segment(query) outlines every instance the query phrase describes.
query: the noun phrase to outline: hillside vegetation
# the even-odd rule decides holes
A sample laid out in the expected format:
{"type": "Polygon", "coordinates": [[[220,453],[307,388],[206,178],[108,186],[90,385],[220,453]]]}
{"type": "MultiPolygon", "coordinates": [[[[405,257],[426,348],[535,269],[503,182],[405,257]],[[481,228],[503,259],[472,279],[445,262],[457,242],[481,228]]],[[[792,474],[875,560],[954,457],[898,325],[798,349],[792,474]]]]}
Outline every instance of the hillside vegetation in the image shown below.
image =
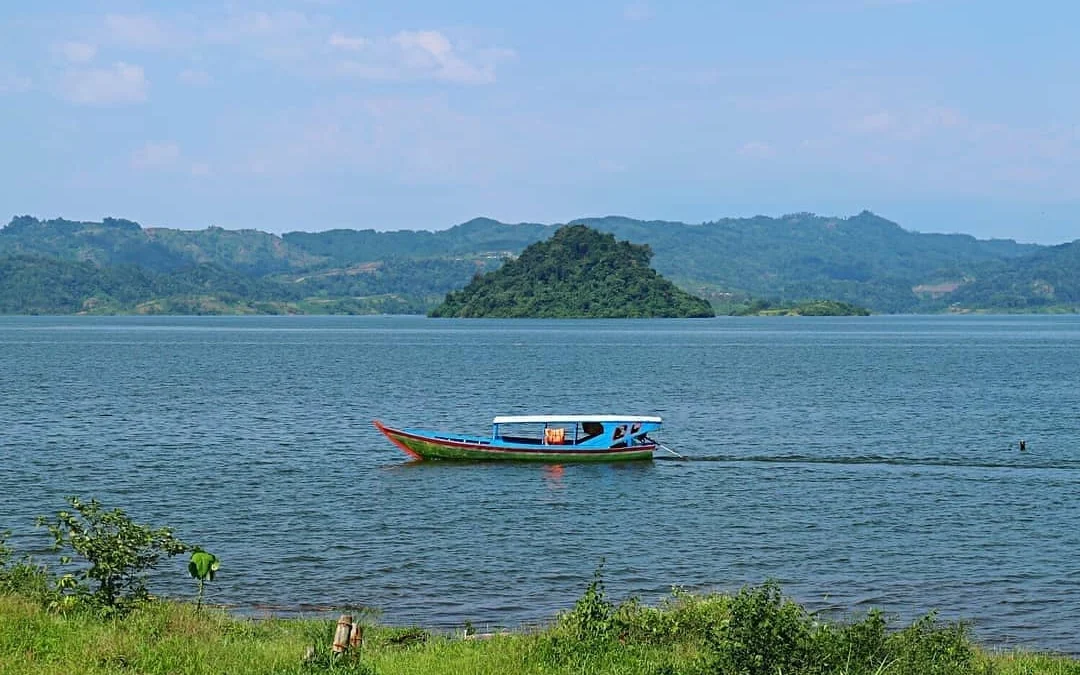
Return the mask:
{"type": "Polygon", "coordinates": [[[737,316],[866,316],[871,313],[864,308],[858,307],[849,303],[825,300],[813,301],[806,301],[798,303],[775,303],[764,300],[758,300],[742,305],[734,306],[729,310],[729,314],[737,316]]]}
{"type": "Polygon", "coordinates": [[[476,278],[462,290],[448,294],[445,302],[429,314],[436,317],[460,317],[615,318],[664,317],[710,317],[715,314],[708,302],[693,296],[658,275],[649,265],[652,254],[649,247],[616,240],[613,235],[602,233],[582,225],[572,225],[557,230],[550,240],[529,245],[517,259],[509,262],[499,269],[476,278]]]}
{"type": "MultiPolygon", "coordinates": [[[[507,224],[481,217],[443,231],[332,230],[324,232],[291,232],[281,236],[254,230],[144,228],[129,220],[115,218],[86,222],[19,216],[0,231],[0,313],[139,312],[206,313],[267,312],[427,312],[450,292],[464,288],[476,274],[496,269],[534,243],[550,238],[559,226],[530,223],[507,224]]],[[[966,235],[917,233],[867,211],[845,219],[803,213],[784,216],[725,219],[699,224],[611,217],[571,221],[651,249],[654,269],[691,294],[706,298],[725,314],[763,301],[775,306],[823,300],[847,303],[879,312],[995,311],[1075,311],[1080,304],[1080,242],[1053,247],[1019,244],[1011,240],[980,240],[966,235]]]]}
{"type": "Polygon", "coordinates": [[[1074,311],[1080,304],[1080,240],[1071,243],[1045,248],[1018,260],[988,262],[976,268],[971,278],[949,295],[950,301],[962,307],[973,309],[1017,311],[1074,311]]]}
{"type": "Polygon", "coordinates": [[[649,245],[656,251],[656,270],[679,282],[696,282],[724,292],[786,302],[825,298],[861,305],[879,312],[931,311],[940,308],[923,302],[911,289],[918,284],[957,278],[981,262],[1007,260],[1035,251],[1037,247],[998,240],[982,241],[966,235],[923,234],[907,231],[896,224],[866,211],[850,218],[829,218],[807,213],[792,214],[777,218],[724,219],[699,225],[670,222],[642,222],[616,217],[575,221],[649,245]]]}

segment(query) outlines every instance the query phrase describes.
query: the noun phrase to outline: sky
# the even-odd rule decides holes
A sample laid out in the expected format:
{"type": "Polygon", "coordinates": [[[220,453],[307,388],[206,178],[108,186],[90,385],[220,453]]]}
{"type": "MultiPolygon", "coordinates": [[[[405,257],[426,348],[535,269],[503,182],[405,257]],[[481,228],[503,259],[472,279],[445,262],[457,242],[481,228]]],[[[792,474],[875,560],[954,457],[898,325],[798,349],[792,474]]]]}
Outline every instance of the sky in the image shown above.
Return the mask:
{"type": "Polygon", "coordinates": [[[0,221],[21,214],[89,221],[112,215],[159,227],[321,231],[332,228],[443,229],[480,215],[508,222],[563,222],[582,217],[613,215],[696,223],[720,218],[805,212],[844,217],[867,209],[913,230],[1056,244],[1080,238],[1080,2],[933,0],[494,1],[198,0],[186,2],[57,0],[46,3],[0,2],[0,221]]]}

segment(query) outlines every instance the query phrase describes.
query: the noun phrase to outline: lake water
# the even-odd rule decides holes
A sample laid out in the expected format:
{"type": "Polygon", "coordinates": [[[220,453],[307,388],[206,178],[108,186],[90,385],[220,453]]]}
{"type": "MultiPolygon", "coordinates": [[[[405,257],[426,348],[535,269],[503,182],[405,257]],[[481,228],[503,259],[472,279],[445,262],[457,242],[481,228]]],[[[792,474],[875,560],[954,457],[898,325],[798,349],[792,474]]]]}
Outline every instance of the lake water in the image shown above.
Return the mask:
{"type": "MultiPolygon", "coordinates": [[[[377,606],[384,622],[512,627],[549,618],[577,599],[602,559],[609,594],[656,602],[674,587],[727,590],[773,578],[808,607],[842,613],[880,607],[903,621],[936,608],[944,618],[972,620],[977,638],[986,644],[1080,651],[1080,317],[961,317],[957,316],[626,321],[433,320],[417,317],[264,317],[192,318],[0,317],[0,529],[12,528],[17,549],[41,553],[48,542],[32,519],[63,508],[65,494],[89,495],[218,553],[224,566],[208,597],[244,611],[284,613],[354,605],[377,606]],[[691,459],[617,465],[411,464],[369,422],[485,433],[494,415],[593,411],[659,414],[666,419],[660,440],[691,459]]],[[[161,593],[191,596],[194,586],[179,559],[153,585],[161,593]]]]}

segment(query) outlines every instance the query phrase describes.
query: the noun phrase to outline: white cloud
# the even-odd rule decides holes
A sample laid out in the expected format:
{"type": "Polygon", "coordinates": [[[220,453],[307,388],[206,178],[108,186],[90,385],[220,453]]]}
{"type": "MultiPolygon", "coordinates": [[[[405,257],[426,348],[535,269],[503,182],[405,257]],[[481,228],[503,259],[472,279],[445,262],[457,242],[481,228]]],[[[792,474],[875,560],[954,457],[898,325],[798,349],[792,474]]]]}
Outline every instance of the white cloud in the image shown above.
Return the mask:
{"type": "Polygon", "coordinates": [[[177,75],[181,82],[193,86],[204,86],[208,85],[213,81],[211,76],[207,72],[193,69],[184,69],[177,75]]]}
{"type": "Polygon", "coordinates": [[[279,37],[295,37],[310,28],[311,23],[303,13],[292,11],[269,12],[259,11],[236,15],[229,17],[207,32],[207,39],[212,42],[235,43],[251,39],[279,37]]]}
{"type": "Polygon", "coordinates": [[[437,79],[468,84],[478,84],[494,82],[495,76],[493,64],[472,64],[463,59],[446,36],[437,31],[424,30],[422,31],[402,31],[394,36],[393,41],[402,51],[403,65],[408,69],[417,73],[428,73],[437,79]]]}
{"type": "Polygon", "coordinates": [[[751,141],[745,143],[737,149],[737,153],[741,156],[754,159],[768,159],[776,156],[776,151],[774,147],[767,143],[759,141],[751,141]]]}
{"type": "Polygon", "coordinates": [[[932,106],[924,108],[896,109],[890,111],[882,110],[864,115],[850,123],[850,130],[858,134],[886,136],[903,141],[909,141],[950,130],[959,131],[971,126],[969,121],[962,113],[950,108],[932,106]]]}
{"type": "Polygon", "coordinates": [[[136,169],[158,169],[167,168],[176,164],[180,157],[181,153],[179,145],[172,141],[150,141],[131,154],[131,165],[136,169]]]}
{"type": "MultiPolygon", "coordinates": [[[[291,10],[239,12],[228,9],[217,17],[203,17],[201,28],[181,17],[164,18],[143,14],[107,14],[103,20],[102,42],[136,49],[197,48],[228,47],[268,62],[300,77],[317,78],[334,74],[382,81],[431,79],[462,84],[484,84],[496,81],[496,65],[514,55],[510,49],[477,48],[467,42],[454,40],[439,30],[403,30],[391,35],[360,35],[350,32],[347,26],[335,27],[328,16],[291,10]]],[[[205,85],[211,80],[206,73],[188,68],[179,74],[180,81],[190,85],[205,85]]],[[[73,45],[64,49],[73,62],[90,51],[73,45]]]]}
{"type": "Polygon", "coordinates": [[[31,85],[31,80],[27,77],[18,75],[17,73],[0,68],[0,95],[7,94],[20,93],[29,89],[31,85]]]}
{"type": "Polygon", "coordinates": [[[392,40],[405,50],[413,52],[412,56],[424,59],[430,58],[440,62],[446,60],[451,56],[453,48],[449,40],[441,32],[429,30],[422,31],[400,31],[392,40]]]}
{"type": "Polygon", "coordinates": [[[938,108],[931,108],[926,112],[931,123],[938,127],[949,128],[960,126],[965,124],[966,120],[963,114],[953,109],[940,107],[938,108]]]}
{"type": "Polygon", "coordinates": [[[293,11],[281,11],[272,13],[262,12],[256,12],[247,16],[240,24],[250,33],[267,35],[293,31],[307,26],[309,22],[304,14],[293,11]]]}
{"type": "Polygon", "coordinates": [[[882,111],[864,116],[855,122],[853,126],[855,131],[863,133],[878,133],[888,131],[894,126],[895,122],[893,115],[885,111],[882,111]]]}
{"type": "Polygon", "coordinates": [[[353,60],[346,60],[339,63],[336,69],[338,73],[347,76],[351,76],[366,80],[385,81],[403,80],[405,76],[401,69],[390,65],[379,65],[353,60]]]}
{"type": "Polygon", "coordinates": [[[109,14],[104,19],[105,32],[111,41],[125,46],[142,49],[155,49],[166,48],[177,44],[177,37],[162,23],[152,17],[144,15],[125,15],[109,14]]]}
{"type": "Polygon", "coordinates": [[[355,176],[368,176],[397,183],[440,183],[481,185],[493,179],[503,164],[493,158],[503,153],[512,156],[507,129],[479,116],[455,110],[442,96],[372,98],[344,96],[285,111],[269,112],[265,121],[255,123],[239,117],[227,123],[225,155],[239,159],[222,168],[215,164],[215,174],[256,174],[268,177],[338,175],[344,171],[355,176]]]}
{"type": "Polygon", "coordinates": [[[419,75],[427,75],[436,79],[463,84],[484,84],[495,81],[495,61],[512,54],[509,50],[487,50],[471,54],[469,61],[446,36],[436,30],[403,30],[393,37],[393,42],[402,50],[403,64],[408,70],[419,75]]]}
{"type": "Polygon", "coordinates": [[[603,158],[598,161],[597,165],[600,171],[607,173],[622,173],[627,170],[627,166],[620,162],[607,158],[603,158]]]}
{"type": "Polygon", "coordinates": [[[78,104],[95,105],[114,105],[138,103],[144,102],[147,97],[148,82],[142,67],[122,62],[116,62],[109,68],[99,68],[75,70],[69,71],[64,81],[62,95],[70,101],[78,104]]]}
{"type": "Polygon", "coordinates": [[[925,0],[863,0],[862,5],[871,7],[876,6],[886,6],[909,5],[923,2],[925,0]]]}
{"type": "Polygon", "coordinates": [[[209,164],[202,162],[196,162],[191,165],[190,170],[191,174],[195,176],[206,176],[210,175],[211,171],[209,164]]]}
{"type": "Polygon", "coordinates": [[[97,47],[89,43],[74,41],[62,42],[56,46],[56,51],[71,63],[85,63],[93,59],[97,52],[97,47]]]}
{"type": "Polygon", "coordinates": [[[443,33],[433,30],[401,31],[390,37],[371,38],[348,36],[339,32],[330,36],[329,45],[336,51],[348,52],[349,56],[334,64],[331,69],[341,75],[382,81],[426,79],[433,79],[462,84],[487,84],[495,81],[495,67],[498,62],[513,56],[513,51],[504,49],[473,49],[467,45],[453,42],[443,33]]]}
{"type": "Polygon", "coordinates": [[[641,1],[637,1],[625,6],[623,10],[623,17],[629,21],[643,21],[652,17],[652,11],[648,3],[641,1]]]}
{"type": "Polygon", "coordinates": [[[369,40],[362,37],[349,37],[339,32],[337,32],[331,35],[328,42],[330,46],[347,51],[355,51],[360,50],[369,44],[369,40]]]}

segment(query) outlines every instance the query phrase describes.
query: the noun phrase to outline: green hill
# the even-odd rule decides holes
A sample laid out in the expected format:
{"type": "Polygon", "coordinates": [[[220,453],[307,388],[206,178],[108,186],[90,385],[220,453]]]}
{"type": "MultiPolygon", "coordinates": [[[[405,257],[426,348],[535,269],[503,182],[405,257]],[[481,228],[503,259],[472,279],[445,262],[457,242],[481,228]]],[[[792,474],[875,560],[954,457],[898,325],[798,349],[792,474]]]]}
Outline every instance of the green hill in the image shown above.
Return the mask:
{"type": "MultiPolygon", "coordinates": [[[[866,211],[846,219],[803,213],[774,218],[762,216],[690,224],[672,221],[644,221],[614,216],[570,221],[629,240],[649,245],[655,254],[652,262],[657,271],[693,293],[714,298],[720,306],[733,297],[737,300],[764,298],[777,303],[794,303],[823,297],[867,307],[878,312],[940,311],[946,304],[915,291],[920,286],[961,281],[987,263],[1005,261],[1038,252],[1043,247],[1006,240],[980,240],[968,235],[920,233],[906,230],[893,222],[866,211]]],[[[340,230],[321,233],[290,233],[282,236],[285,241],[312,254],[344,260],[377,260],[389,255],[408,256],[514,253],[551,235],[555,227],[530,223],[508,224],[485,218],[478,218],[440,232],[387,232],[340,230]]]]}
{"type": "Polygon", "coordinates": [[[509,262],[499,269],[476,278],[462,290],[448,294],[445,302],[429,313],[436,317],[626,318],[651,317],[706,317],[715,315],[708,302],[690,295],[656,273],[649,265],[652,254],[649,247],[616,240],[613,235],[602,233],[582,225],[572,225],[558,229],[550,240],[529,245],[517,259],[509,262]]]}
{"type": "Polygon", "coordinates": [[[103,270],[88,262],[77,262],[21,255],[0,258],[0,314],[68,314],[98,308],[105,309],[131,305],[154,296],[155,276],[135,266],[117,266],[103,270]]]}
{"type": "Polygon", "coordinates": [[[181,230],[161,228],[143,228],[138,224],[124,219],[106,218],[101,222],[70,221],[63,219],[39,220],[30,216],[19,216],[0,231],[0,255],[27,255],[93,263],[99,266],[134,264],[154,272],[169,272],[201,264],[211,264],[255,276],[284,271],[310,268],[324,264],[323,258],[291,246],[275,235],[255,230],[234,231],[211,227],[201,230],[181,230]]]}
{"type": "Polygon", "coordinates": [[[289,302],[300,298],[295,290],[273,281],[249,276],[214,265],[202,264],[172,273],[156,273],[134,265],[97,266],[92,263],[28,256],[0,257],[0,314],[128,313],[274,313],[271,307],[257,304],[289,302]]]}
{"type": "Polygon", "coordinates": [[[1041,247],[1019,244],[1010,240],[979,240],[967,235],[924,234],[905,230],[895,223],[866,211],[850,218],[834,218],[802,213],[773,218],[763,216],[722,220],[696,225],[664,221],[644,222],[621,218],[586,219],[574,221],[652,246],[657,270],[685,287],[704,285],[720,291],[790,303],[825,297],[862,306],[881,312],[905,312],[929,309],[912,290],[916,285],[960,278],[983,262],[1007,259],[1034,252],[1041,247]]]}
{"type": "Polygon", "coordinates": [[[735,316],[867,316],[871,313],[864,308],[842,302],[826,300],[808,301],[797,303],[776,304],[765,300],[757,300],[738,307],[733,307],[728,314],[735,316]]]}
{"type": "MultiPolygon", "coordinates": [[[[481,273],[496,269],[530,245],[551,237],[559,226],[530,223],[508,224],[480,217],[442,231],[333,230],[325,232],[293,232],[280,236],[255,230],[145,228],[129,220],[113,218],[89,222],[19,216],[0,231],[0,281],[0,312],[144,311],[185,312],[284,311],[309,312],[426,312],[481,273]]],[[[852,304],[877,312],[1002,311],[1074,311],[1080,304],[1076,284],[1080,271],[1076,243],[1053,247],[1019,244],[1011,240],[980,240],[966,235],[914,233],[872,213],[864,212],[846,219],[802,213],[779,217],[730,218],[697,224],[612,217],[583,219],[571,222],[648,246],[655,254],[651,261],[656,271],[693,295],[707,298],[719,312],[740,311],[762,301],[780,307],[821,299],[852,304]]]]}
{"type": "Polygon", "coordinates": [[[528,245],[550,236],[557,227],[530,223],[507,224],[487,218],[477,218],[442,231],[402,231],[380,232],[371,229],[361,230],[338,229],[322,232],[289,232],[281,237],[289,245],[314,255],[324,257],[340,265],[375,261],[398,257],[418,258],[448,256],[518,253],[528,245]]]}
{"type": "Polygon", "coordinates": [[[1080,306],[1080,239],[1073,242],[1043,249],[1025,257],[991,262],[975,268],[974,273],[952,292],[943,297],[952,307],[976,310],[1034,311],[1076,311],[1080,306]]]}
{"type": "Polygon", "coordinates": [[[463,287],[475,274],[498,266],[503,260],[495,255],[429,259],[380,255],[374,262],[357,263],[348,256],[339,256],[341,267],[332,258],[303,250],[275,235],[254,230],[231,231],[215,227],[197,231],[145,228],[131,221],[109,218],[99,223],[20,216],[0,230],[0,313],[119,313],[146,312],[188,314],[192,313],[309,312],[325,313],[424,312],[442,300],[448,291],[463,287]]]}

